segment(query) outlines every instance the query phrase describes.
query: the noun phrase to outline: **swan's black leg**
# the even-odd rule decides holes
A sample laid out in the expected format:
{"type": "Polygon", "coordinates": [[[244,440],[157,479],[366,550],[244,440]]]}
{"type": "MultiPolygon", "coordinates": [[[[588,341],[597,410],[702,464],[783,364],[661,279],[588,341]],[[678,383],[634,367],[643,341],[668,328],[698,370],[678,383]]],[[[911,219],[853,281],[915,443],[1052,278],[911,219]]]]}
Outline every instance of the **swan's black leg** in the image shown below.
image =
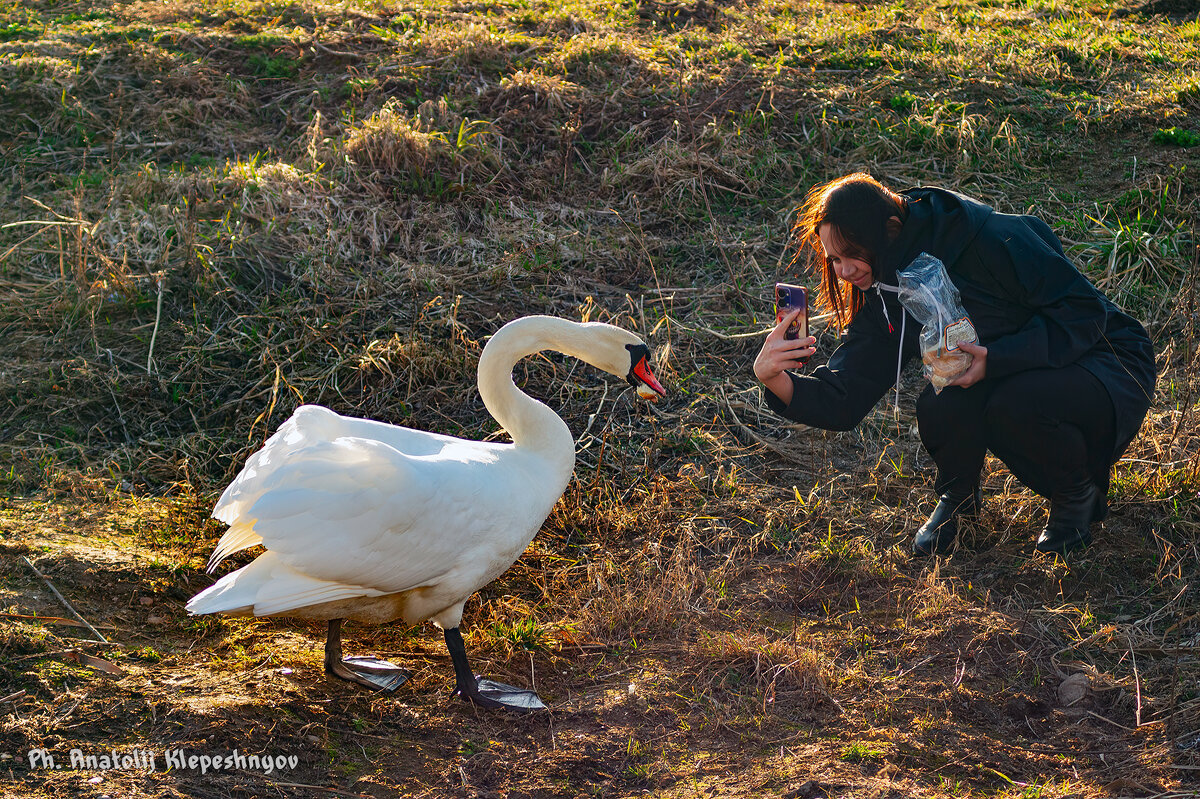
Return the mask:
{"type": "Polygon", "coordinates": [[[455,672],[456,684],[454,694],[461,697],[465,700],[471,700],[473,695],[477,692],[477,679],[470,667],[465,648],[465,644],[459,628],[444,629],[444,636],[455,672]]]}
{"type": "Polygon", "coordinates": [[[454,695],[481,707],[490,708],[500,708],[524,712],[545,709],[545,706],[534,692],[480,678],[474,675],[468,660],[463,639],[460,631],[457,627],[444,630],[445,641],[454,666],[456,683],[454,695]]]}
{"type": "Polygon", "coordinates": [[[411,677],[410,673],[387,661],[364,657],[352,657],[343,659],[341,647],[341,633],[342,619],[331,619],[328,624],[324,666],[327,673],[338,678],[359,684],[374,690],[394,691],[411,677]]]}

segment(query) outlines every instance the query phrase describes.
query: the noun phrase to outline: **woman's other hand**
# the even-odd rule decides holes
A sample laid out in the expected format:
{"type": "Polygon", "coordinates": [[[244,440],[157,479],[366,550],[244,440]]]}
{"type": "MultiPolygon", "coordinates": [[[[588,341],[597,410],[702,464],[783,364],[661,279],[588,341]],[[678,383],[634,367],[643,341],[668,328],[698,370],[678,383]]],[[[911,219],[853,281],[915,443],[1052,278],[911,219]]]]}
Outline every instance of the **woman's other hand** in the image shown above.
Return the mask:
{"type": "Polygon", "coordinates": [[[811,336],[800,339],[788,339],[784,337],[788,327],[802,312],[798,309],[786,313],[774,329],[768,334],[754,363],[754,373],[763,384],[785,404],[790,403],[792,394],[792,379],[786,374],[786,370],[800,368],[815,352],[816,338],[811,336]]]}
{"type": "Polygon", "coordinates": [[[986,377],[987,348],[975,343],[960,342],[958,346],[961,350],[973,356],[972,363],[965,372],[947,384],[949,386],[969,387],[982,380],[986,377]]]}

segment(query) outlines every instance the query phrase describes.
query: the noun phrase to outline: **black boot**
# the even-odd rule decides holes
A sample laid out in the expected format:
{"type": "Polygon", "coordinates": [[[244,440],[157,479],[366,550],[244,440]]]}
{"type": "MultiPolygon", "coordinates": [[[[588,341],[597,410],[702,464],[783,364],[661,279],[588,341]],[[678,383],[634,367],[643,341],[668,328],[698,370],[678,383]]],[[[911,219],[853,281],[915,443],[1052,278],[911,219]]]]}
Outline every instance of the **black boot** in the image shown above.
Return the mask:
{"type": "Polygon", "coordinates": [[[941,496],[937,505],[928,520],[919,530],[913,542],[912,551],[915,556],[925,557],[935,554],[946,554],[953,550],[958,531],[957,517],[973,517],[977,515],[982,505],[982,496],[980,488],[976,486],[973,492],[965,497],[957,497],[948,493],[941,496]]]}
{"type": "Polygon", "coordinates": [[[1089,528],[1091,523],[1102,520],[1109,514],[1106,498],[1092,481],[1082,487],[1058,493],[1052,497],[1048,521],[1035,546],[1036,551],[1061,554],[1087,547],[1093,541],[1089,528]]]}

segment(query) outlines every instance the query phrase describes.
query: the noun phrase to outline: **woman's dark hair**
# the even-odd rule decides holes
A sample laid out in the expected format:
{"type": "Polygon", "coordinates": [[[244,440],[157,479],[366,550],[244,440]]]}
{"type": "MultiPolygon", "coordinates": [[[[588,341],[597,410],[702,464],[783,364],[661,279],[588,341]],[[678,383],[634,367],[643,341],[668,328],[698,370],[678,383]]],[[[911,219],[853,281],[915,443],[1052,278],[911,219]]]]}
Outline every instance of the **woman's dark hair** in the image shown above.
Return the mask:
{"type": "Polygon", "coordinates": [[[839,329],[844,329],[863,306],[865,297],[862,290],[839,279],[825,255],[819,234],[822,225],[829,224],[847,254],[865,261],[873,267],[879,254],[885,250],[890,240],[888,220],[897,216],[902,222],[907,216],[906,199],[864,172],[857,172],[817,186],[809,190],[792,231],[798,245],[792,264],[807,261],[804,265],[811,274],[820,276],[814,303],[816,307],[832,314],[839,329]]]}

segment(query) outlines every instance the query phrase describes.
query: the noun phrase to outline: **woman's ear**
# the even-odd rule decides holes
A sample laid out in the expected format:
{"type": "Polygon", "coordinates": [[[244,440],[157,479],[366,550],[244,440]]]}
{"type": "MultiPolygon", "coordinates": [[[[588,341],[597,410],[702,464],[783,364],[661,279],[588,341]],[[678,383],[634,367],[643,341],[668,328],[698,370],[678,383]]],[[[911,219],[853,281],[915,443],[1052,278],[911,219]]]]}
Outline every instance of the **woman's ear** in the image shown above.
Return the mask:
{"type": "Polygon", "coordinates": [[[894,241],[899,235],[903,227],[903,222],[898,216],[892,215],[886,222],[886,228],[889,242],[894,241]]]}

